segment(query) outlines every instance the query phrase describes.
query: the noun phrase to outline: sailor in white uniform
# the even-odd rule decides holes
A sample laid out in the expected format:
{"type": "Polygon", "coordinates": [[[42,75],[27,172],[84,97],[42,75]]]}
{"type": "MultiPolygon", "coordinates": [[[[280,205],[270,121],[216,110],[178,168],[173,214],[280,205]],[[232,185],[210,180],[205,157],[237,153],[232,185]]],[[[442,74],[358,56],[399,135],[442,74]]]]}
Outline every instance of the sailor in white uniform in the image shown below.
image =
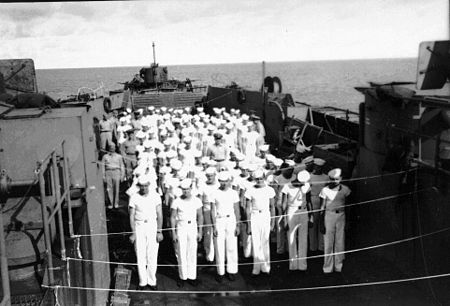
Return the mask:
{"type": "Polygon", "coordinates": [[[296,179],[295,180],[283,186],[281,193],[285,195],[283,203],[283,211],[286,216],[287,222],[285,222],[287,233],[289,249],[289,270],[293,271],[298,270],[303,271],[307,271],[307,260],[306,260],[308,248],[308,225],[309,221],[308,212],[311,208],[310,187],[309,183],[310,175],[306,170],[298,172],[296,179]]]}
{"type": "Polygon", "coordinates": [[[345,257],[345,254],[329,255],[334,253],[343,252],[345,248],[345,204],[346,198],[350,195],[351,191],[347,186],[341,184],[341,169],[337,168],[330,171],[328,175],[332,182],[327,186],[323,188],[319,195],[321,199],[321,209],[325,216],[325,222],[324,249],[325,256],[324,258],[323,273],[341,272],[343,267],[343,261],[345,257]]]}
{"type": "Polygon", "coordinates": [[[270,231],[274,229],[275,222],[274,218],[275,212],[274,204],[275,192],[273,188],[265,184],[264,179],[263,171],[259,169],[254,172],[254,178],[256,182],[255,186],[247,190],[245,194],[247,201],[247,215],[250,216],[248,234],[252,236],[253,258],[254,261],[253,266],[252,275],[257,276],[262,272],[268,274],[270,273],[270,242],[269,244],[270,231]]]}
{"type": "Polygon", "coordinates": [[[240,220],[240,200],[237,191],[232,189],[230,185],[231,179],[230,173],[226,171],[221,171],[218,176],[220,186],[213,194],[214,199],[211,204],[211,218],[213,226],[213,231],[215,239],[217,273],[216,280],[221,284],[225,271],[225,260],[227,263],[226,269],[230,281],[235,281],[235,275],[238,271],[238,248],[237,239],[240,229],[238,221],[240,220]]]}
{"type": "Polygon", "coordinates": [[[163,236],[161,231],[163,222],[162,217],[161,200],[160,196],[155,190],[155,188],[149,188],[150,184],[150,179],[145,175],[139,177],[138,184],[139,192],[132,194],[129,201],[129,212],[131,229],[134,233],[130,236],[130,241],[135,244],[135,249],[136,253],[139,278],[139,290],[143,290],[148,285],[151,290],[157,290],[157,282],[156,277],[159,242],[163,240],[163,236]]]}
{"type": "Polygon", "coordinates": [[[192,179],[184,179],[180,185],[183,194],[173,202],[171,208],[171,224],[173,241],[177,248],[177,256],[179,268],[179,279],[177,283],[178,287],[183,287],[187,280],[193,286],[198,286],[197,273],[197,246],[202,237],[203,214],[202,209],[202,203],[200,199],[192,195],[192,179]]]}

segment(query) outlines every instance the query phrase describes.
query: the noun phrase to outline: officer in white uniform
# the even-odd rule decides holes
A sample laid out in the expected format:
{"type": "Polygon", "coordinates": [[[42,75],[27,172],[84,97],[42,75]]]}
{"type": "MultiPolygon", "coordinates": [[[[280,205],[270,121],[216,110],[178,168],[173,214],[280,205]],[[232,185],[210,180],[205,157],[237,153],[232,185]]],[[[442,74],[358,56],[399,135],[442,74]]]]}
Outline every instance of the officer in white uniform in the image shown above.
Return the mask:
{"type": "Polygon", "coordinates": [[[273,230],[275,223],[274,214],[275,216],[275,209],[274,204],[275,192],[273,188],[265,184],[264,179],[263,171],[259,169],[255,171],[253,176],[256,182],[255,186],[249,189],[244,193],[247,200],[247,216],[250,216],[248,230],[248,234],[252,236],[253,258],[254,261],[253,266],[252,275],[257,276],[262,272],[268,274],[270,273],[270,242],[269,244],[270,231],[273,230]]]}
{"type": "Polygon", "coordinates": [[[285,222],[287,232],[289,251],[289,270],[293,271],[298,270],[303,271],[307,271],[307,259],[306,261],[308,246],[308,220],[309,222],[308,212],[311,208],[310,186],[308,182],[310,178],[310,174],[306,170],[302,170],[297,175],[297,179],[283,186],[281,193],[285,195],[283,203],[283,211],[286,216],[287,222],[285,222]]]}
{"type": "Polygon", "coordinates": [[[136,253],[139,278],[139,290],[144,290],[147,285],[152,290],[157,290],[157,282],[156,277],[159,242],[163,240],[163,236],[161,231],[162,227],[162,212],[160,195],[156,193],[155,188],[149,188],[150,180],[146,175],[139,177],[138,182],[139,192],[132,194],[129,201],[129,209],[130,223],[133,233],[130,238],[130,241],[135,244],[135,249],[136,253]]]}
{"type": "Polygon", "coordinates": [[[328,175],[332,182],[327,186],[323,188],[319,195],[321,199],[321,209],[325,216],[325,222],[324,249],[325,256],[324,258],[323,273],[341,272],[343,265],[345,254],[329,255],[334,253],[343,252],[345,248],[345,204],[346,198],[350,195],[351,191],[347,186],[341,184],[341,169],[337,168],[330,171],[328,175]]]}
{"type": "Polygon", "coordinates": [[[227,262],[227,270],[229,281],[235,281],[235,275],[238,271],[238,247],[237,240],[240,230],[238,221],[240,220],[240,200],[237,191],[232,189],[230,185],[231,181],[231,177],[230,173],[226,171],[221,171],[218,176],[220,187],[214,192],[213,196],[214,200],[211,204],[211,216],[215,240],[217,272],[216,280],[221,284],[225,271],[225,259],[227,262]]]}
{"type": "Polygon", "coordinates": [[[197,275],[197,251],[198,241],[200,241],[202,236],[203,215],[202,208],[202,203],[200,199],[192,195],[192,179],[184,179],[180,185],[182,192],[181,196],[174,200],[171,206],[171,224],[173,241],[177,249],[177,256],[179,268],[179,279],[177,283],[178,287],[183,287],[187,280],[193,286],[198,286],[197,275]]]}

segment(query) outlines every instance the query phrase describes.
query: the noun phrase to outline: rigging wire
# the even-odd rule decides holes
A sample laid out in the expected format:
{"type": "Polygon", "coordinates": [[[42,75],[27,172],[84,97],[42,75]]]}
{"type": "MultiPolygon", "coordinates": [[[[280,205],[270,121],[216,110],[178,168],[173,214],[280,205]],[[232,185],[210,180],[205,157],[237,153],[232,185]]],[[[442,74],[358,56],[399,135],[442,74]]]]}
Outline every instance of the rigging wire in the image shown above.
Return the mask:
{"type": "MultiPolygon", "coordinates": [[[[399,244],[406,242],[412,241],[445,232],[450,230],[450,227],[448,227],[443,229],[424,234],[394,241],[376,245],[355,249],[338,252],[327,254],[322,254],[310,256],[302,257],[295,258],[294,260],[301,260],[306,259],[319,258],[327,256],[332,256],[358,252],[368,250],[399,244]]],[[[88,262],[110,264],[116,264],[137,266],[137,263],[119,262],[103,261],[99,260],[81,259],[76,258],[66,257],[67,261],[75,261],[88,262]]],[[[176,267],[181,265],[173,264],[158,264],[157,267],[176,267]]],[[[282,260],[267,261],[269,263],[277,263],[293,261],[292,259],[286,259],[282,260]]],[[[267,263],[265,262],[252,262],[248,263],[238,263],[239,266],[267,263]]],[[[198,264],[197,267],[216,267],[216,264],[198,264]]]]}
{"type": "Polygon", "coordinates": [[[245,294],[268,293],[296,292],[303,291],[323,290],[332,289],[363,287],[381,285],[394,284],[417,281],[441,278],[450,276],[450,273],[445,273],[433,275],[416,277],[399,279],[379,281],[359,283],[356,283],[337,285],[306,287],[275,289],[244,290],[201,290],[197,291],[159,290],[152,291],[148,290],[117,289],[113,288],[105,288],[85,287],[73,286],[51,285],[41,285],[42,287],[51,289],[58,288],[77,290],[102,291],[116,291],[132,293],[142,293],[165,294],[245,294]]]}
{"type": "MultiPolygon", "coordinates": [[[[393,195],[359,202],[356,203],[346,204],[345,207],[349,207],[361,205],[370,203],[375,202],[379,202],[396,198],[409,195],[420,192],[430,190],[433,188],[425,188],[416,191],[400,194],[393,195]]],[[[135,232],[130,231],[126,232],[108,233],[85,234],[81,234],[72,236],[71,238],[86,237],[98,236],[102,236],[125,235],[132,234],[135,232]]],[[[302,211],[294,213],[289,215],[298,215],[317,212],[322,212],[321,208],[309,211],[302,211]]],[[[197,226],[200,228],[213,227],[213,224],[203,224],[197,226]]],[[[272,219],[288,216],[286,213],[281,215],[277,215],[269,217],[272,219]]],[[[174,230],[177,228],[171,227],[161,229],[161,231],[169,231],[174,230]]],[[[240,224],[248,221],[236,221],[236,224],[240,224]]]]}

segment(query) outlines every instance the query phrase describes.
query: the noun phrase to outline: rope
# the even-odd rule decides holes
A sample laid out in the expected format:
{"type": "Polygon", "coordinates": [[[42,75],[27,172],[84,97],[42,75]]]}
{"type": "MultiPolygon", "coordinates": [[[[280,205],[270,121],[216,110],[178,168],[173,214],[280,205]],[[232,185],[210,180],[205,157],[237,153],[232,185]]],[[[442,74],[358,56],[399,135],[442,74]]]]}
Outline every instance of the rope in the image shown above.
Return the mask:
{"type": "MultiPolygon", "coordinates": [[[[445,232],[450,230],[450,226],[446,228],[442,229],[425,234],[420,235],[398,240],[381,244],[366,247],[344,251],[327,254],[322,254],[291,259],[268,261],[268,263],[279,263],[292,261],[325,257],[326,256],[332,256],[358,252],[389,246],[403,243],[426,237],[445,232]]],[[[82,259],[67,257],[67,260],[78,261],[83,261],[97,263],[112,264],[116,264],[137,266],[137,263],[119,262],[115,262],[96,260],[82,259]]],[[[265,262],[253,262],[249,263],[238,263],[239,266],[267,263],[265,262]]],[[[181,265],[169,264],[160,264],[156,266],[163,267],[177,267],[181,265]]],[[[216,267],[216,264],[198,264],[197,267],[216,267]]]]}
{"type": "MultiPolygon", "coordinates": [[[[428,190],[433,188],[427,188],[421,189],[416,191],[400,194],[369,200],[364,201],[345,205],[345,207],[349,207],[366,204],[373,202],[379,202],[396,198],[428,190]]],[[[104,236],[123,235],[134,234],[134,232],[130,231],[128,232],[106,233],[89,234],[85,234],[75,235],[71,238],[80,237],[104,236]]],[[[288,216],[305,214],[317,212],[322,212],[321,208],[309,211],[302,211],[291,214],[286,214],[271,216],[270,219],[288,216]]],[[[201,225],[197,225],[197,227],[201,228],[210,227],[214,226],[211,224],[203,224],[201,225]]],[[[167,231],[176,230],[176,227],[171,227],[167,228],[161,229],[161,231],[167,231]]],[[[236,224],[246,223],[248,221],[237,221],[236,224]]]]}
{"type": "MultiPolygon", "coordinates": [[[[303,291],[323,290],[332,289],[350,288],[371,286],[393,284],[432,279],[441,278],[450,276],[450,273],[445,273],[443,274],[438,274],[434,275],[400,279],[379,281],[369,282],[338,285],[321,286],[311,287],[288,288],[278,289],[243,290],[206,290],[192,291],[158,290],[154,291],[146,290],[136,290],[126,289],[120,290],[121,292],[138,293],[168,294],[245,294],[268,293],[296,292],[303,291]]],[[[45,288],[61,288],[77,290],[113,291],[117,289],[109,288],[79,287],[75,286],[55,286],[41,285],[45,288]]]]}

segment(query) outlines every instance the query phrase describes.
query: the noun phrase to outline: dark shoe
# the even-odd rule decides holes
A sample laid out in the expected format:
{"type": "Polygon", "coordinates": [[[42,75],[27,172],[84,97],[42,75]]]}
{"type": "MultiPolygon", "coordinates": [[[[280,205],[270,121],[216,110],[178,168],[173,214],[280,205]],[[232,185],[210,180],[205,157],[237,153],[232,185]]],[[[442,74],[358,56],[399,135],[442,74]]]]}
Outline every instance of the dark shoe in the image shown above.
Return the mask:
{"type": "Polygon", "coordinates": [[[236,274],[228,274],[227,276],[230,282],[231,281],[232,282],[236,280],[236,274]]]}
{"type": "Polygon", "coordinates": [[[188,283],[194,287],[197,287],[199,284],[200,283],[199,280],[195,279],[194,280],[190,279],[186,280],[188,281],[188,283]]]}
{"type": "Polygon", "coordinates": [[[178,279],[177,284],[177,285],[179,288],[183,288],[185,285],[186,280],[178,279]]]}
{"type": "Polygon", "coordinates": [[[218,275],[218,273],[215,277],[215,280],[219,283],[223,283],[223,280],[224,276],[222,275],[218,275]]]}
{"type": "Polygon", "coordinates": [[[139,291],[145,291],[146,290],[146,286],[138,286],[137,289],[139,291]]]}
{"type": "Polygon", "coordinates": [[[156,285],[153,286],[149,285],[149,289],[152,291],[157,291],[158,290],[158,286],[156,285]]]}

